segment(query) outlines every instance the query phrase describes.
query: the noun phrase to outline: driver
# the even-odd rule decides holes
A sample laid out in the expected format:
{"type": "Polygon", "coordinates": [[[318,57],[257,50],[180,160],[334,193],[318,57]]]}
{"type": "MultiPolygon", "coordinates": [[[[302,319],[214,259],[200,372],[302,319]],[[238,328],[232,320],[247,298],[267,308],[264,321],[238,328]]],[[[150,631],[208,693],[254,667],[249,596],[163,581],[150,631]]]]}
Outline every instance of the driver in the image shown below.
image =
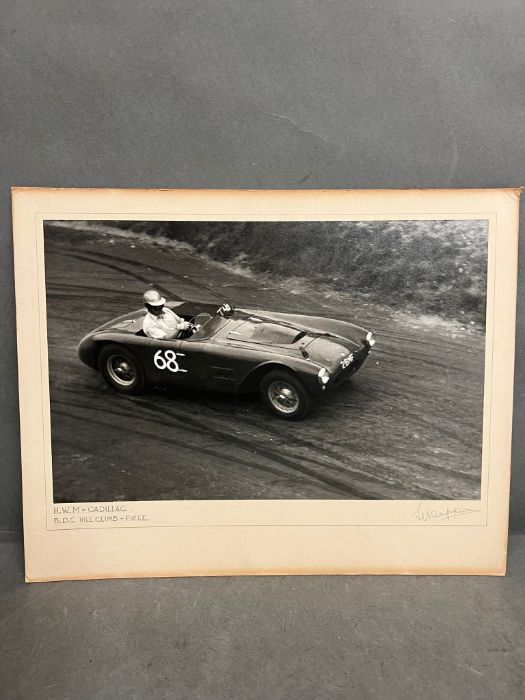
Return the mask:
{"type": "Polygon", "coordinates": [[[146,336],[155,339],[173,339],[179,337],[181,331],[190,329],[191,324],[178,316],[171,309],[164,307],[166,301],[157,290],[151,289],[144,293],[143,298],[147,311],[143,321],[143,330],[146,336]]]}

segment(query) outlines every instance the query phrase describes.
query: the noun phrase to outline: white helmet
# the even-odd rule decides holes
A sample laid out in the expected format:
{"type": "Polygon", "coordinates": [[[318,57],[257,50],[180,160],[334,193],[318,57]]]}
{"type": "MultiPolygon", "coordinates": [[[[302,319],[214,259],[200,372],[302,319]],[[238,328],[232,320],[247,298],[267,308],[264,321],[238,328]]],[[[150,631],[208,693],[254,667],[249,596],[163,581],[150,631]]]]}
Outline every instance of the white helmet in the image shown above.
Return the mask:
{"type": "Polygon", "coordinates": [[[166,303],[166,299],[162,297],[160,293],[157,290],[151,289],[145,292],[143,296],[144,303],[148,305],[155,306],[161,306],[166,303]]]}

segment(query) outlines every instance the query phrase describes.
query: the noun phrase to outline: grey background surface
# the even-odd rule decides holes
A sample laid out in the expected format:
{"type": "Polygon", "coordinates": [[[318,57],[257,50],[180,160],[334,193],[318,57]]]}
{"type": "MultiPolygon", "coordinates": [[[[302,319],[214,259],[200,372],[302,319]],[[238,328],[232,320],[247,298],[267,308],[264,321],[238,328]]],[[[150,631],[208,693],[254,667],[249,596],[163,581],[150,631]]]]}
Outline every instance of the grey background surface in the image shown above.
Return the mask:
{"type": "MultiPolygon", "coordinates": [[[[524,183],[525,45],[522,39],[525,11],[522,0],[316,0],[149,0],[145,1],[49,0],[44,3],[3,0],[0,5],[1,108],[0,275],[3,305],[0,326],[2,373],[0,385],[0,530],[6,540],[21,529],[15,326],[9,188],[14,185],[94,187],[371,188],[518,186],[524,183]]],[[[518,585],[523,576],[523,536],[515,536],[511,550],[511,578],[506,580],[409,579],[314,580],[290,579],[63,584],[23,587],[19,543],[5,543],[2,550],[3,650],[1,670],[5,697],[42,697],[131,698],[179,697],[349,697],[406,697],[406,692],[425,697],[520,697],[523,691],[523,642],[516,621],[524,618],[518,585]]],[[[522,274],[519,283],[511,523],[515,531],[525,527],[523,314],[525,293],[522,274]]]]}

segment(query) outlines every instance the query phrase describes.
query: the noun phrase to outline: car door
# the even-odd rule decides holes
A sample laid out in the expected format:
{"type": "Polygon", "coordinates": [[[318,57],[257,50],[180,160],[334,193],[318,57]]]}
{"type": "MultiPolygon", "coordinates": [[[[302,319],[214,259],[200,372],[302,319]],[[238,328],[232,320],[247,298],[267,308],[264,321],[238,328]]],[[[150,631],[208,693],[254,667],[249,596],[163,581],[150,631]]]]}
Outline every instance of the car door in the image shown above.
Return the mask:
{"type": "Polygon", "coordinates": [[[196,340],[186,339],[179,342],[177,353],[177,359],[179,366],[185,370],[183,380],[186,385],[198,388],[209,389],[210,371],[209,348],[211,343],[207,340],[196,340]]]}
{"type": "Polygon", "coordinates": [[[147,363],[146,372],[149,381],[155,385],[164,386],[188,386],[192,384],[192,374],[190,371],[184,351],[181,348],[181,341],[177,339],[168,340],[158,339],[148,339],[145,362],[147,363]]]}
{"type": "Polygon", "coordinates": [[[205,389],[228,393],[235,393],[242,378],[254,367],[263,360],[265,356],[250,347],[236,347],[230,342],[223,342],[215,337],[206,340],[190,339],[182,341],[180,351],[183,356],[184,367],[188,368],[188,376],[193,386],[205,389]]]}

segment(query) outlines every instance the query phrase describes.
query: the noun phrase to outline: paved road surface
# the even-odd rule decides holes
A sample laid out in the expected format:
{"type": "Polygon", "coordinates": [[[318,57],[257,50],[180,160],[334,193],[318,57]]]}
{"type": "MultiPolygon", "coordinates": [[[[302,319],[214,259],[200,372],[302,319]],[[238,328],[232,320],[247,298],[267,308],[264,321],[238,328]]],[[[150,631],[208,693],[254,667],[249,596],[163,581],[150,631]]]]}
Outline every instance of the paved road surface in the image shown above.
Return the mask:
{"type": "Polygon", "coordinates": [[[390,312],[367,302],[323,291],[298,280],[282,282],[242,275],[185,250],[150,243],[142,238],[52,228],[46,235],[46,269],[53,447],[54,498],[56,502],[183,499],[420,499],[478,498],[480,481],[483,333],[449,324],[434,323],[390,312]],[[99,374],[80,363],[75,350],[79,339],[94,327],[115,316],[140,307],[142,292],[152,283],[171,298],[221,302],[226,298],[240,306],[328,315],[358,322],[375,330],[379,342],[367,362],[348,384],[329,396],[307,420],[291,424],[269,415],[255,396],[233,397],[203,392],[177,395],[158,389],[136,397],[121,396],[105,385],[99,374]]]}

